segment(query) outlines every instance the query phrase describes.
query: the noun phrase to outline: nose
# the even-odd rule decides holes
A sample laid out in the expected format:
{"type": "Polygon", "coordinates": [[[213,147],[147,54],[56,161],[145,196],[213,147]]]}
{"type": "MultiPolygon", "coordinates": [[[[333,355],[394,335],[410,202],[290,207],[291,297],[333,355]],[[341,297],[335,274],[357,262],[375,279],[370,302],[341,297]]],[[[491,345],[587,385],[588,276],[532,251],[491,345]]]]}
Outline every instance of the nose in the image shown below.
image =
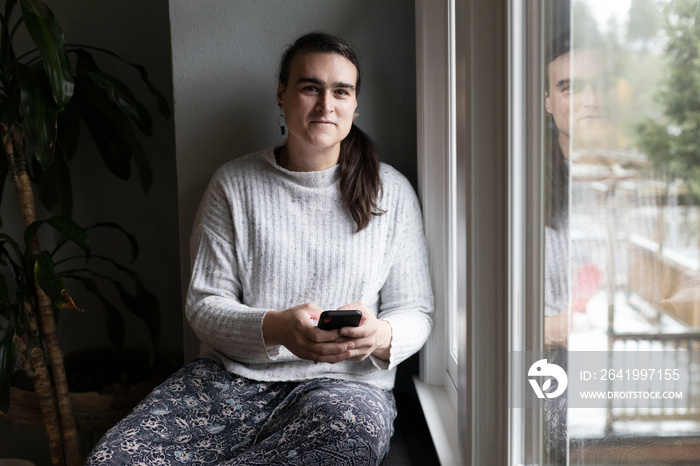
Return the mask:
{"type": "Polygon", "coordinates": [[[319,94],[316,105],[316,110],[321,113],[324,114],[330,113],[332,110],[331,101],[331,97],[329,92],[323,92],[319,94]]]}
{"type": "Polygon", "coordinates": [[[586,84],[586,85],[581,92],[580,98],[583,105],[590,107],[597,107],[597,92],[591,84],[586,84]]]}

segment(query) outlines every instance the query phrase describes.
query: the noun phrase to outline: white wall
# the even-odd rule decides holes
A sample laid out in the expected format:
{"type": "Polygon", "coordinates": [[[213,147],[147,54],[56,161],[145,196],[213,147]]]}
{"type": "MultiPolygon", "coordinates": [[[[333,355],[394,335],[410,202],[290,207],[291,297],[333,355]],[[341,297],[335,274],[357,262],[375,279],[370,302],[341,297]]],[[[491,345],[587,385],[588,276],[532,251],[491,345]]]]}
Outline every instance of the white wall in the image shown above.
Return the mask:
{"type": "MultiPolygon", "coordinates": [[[[378,144],[382,159],[399,169],[415,183],[416,173],[415,64],[414,3],[406,0],[353,0],[335,1],[321,0],[275,1],[241,0],[170,0],[180,226],[183,291],[189,278],[189,255],[187,242],[198,203],[209,179],[216,168],[232,158],[282,142],[277,123],[279,112],[276,102],[276,75],[279,58],[284,48],[301,34],[314,30],[322,30],[342,36],[352,44],[363,62],[363,82],[359,100],[357,125],[370,134],[378,144]]],[[[196,355],[198,344],[187,326],[185,348],[187,360],[196,355]]]]}

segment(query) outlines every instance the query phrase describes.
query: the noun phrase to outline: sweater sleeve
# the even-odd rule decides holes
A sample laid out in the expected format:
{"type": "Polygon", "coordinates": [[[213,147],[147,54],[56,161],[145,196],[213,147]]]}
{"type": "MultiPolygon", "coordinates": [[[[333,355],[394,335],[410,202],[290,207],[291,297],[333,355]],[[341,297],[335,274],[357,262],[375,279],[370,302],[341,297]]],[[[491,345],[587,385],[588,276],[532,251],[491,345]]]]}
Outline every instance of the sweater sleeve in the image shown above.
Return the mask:
{"type": "Polygon", "coordinates": [[[238,263],[234,243],[236,233],[234,225],[232,199],[227,193],[227,180],[220,169],[210,183],[201,202],[196,218],[190,242],[190,249],[192,260],[192,273],[186,301],[186,317],[200,341],[212,349],[240,362],[258,362],[270,359],[263,339],[262,322],[266,309],[251,308],[242,303],[242,286],[238,274],[238,263]]]}
{"type": "Polygon", "coordinates": [[[417,197],[407,180],[402,179],[400,184],[402,193],[396,214],[394,257],[387,279],[380,292],[380,305],[378,318],[387,321],[392,329],[392,338],[389,361],[384,361],[371,356],[374,366],[382,370],[390,370],[420,349],[428,338],[432,326],[433,296],[430,282],[426,242],[424,234],[421,210],[417,197]]]}

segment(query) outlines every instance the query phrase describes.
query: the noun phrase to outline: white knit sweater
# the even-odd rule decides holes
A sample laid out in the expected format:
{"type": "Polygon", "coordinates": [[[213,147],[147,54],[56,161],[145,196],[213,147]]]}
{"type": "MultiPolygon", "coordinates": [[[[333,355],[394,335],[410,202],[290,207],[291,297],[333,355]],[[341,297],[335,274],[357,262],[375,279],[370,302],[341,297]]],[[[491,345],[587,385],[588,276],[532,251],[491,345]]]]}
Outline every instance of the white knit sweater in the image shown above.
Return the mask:
{"type": "Polygon", "coordinates": [[[191,239],[192,275],[186,306],[186,317],[202,343],[202,355],[221,360],[230,372],[255,380],[276,381],[294,381],[325,377],[362,381],[384,389],[393,389],[396,365],[420,349],[430,333],[433,301],[429,278],[426,248],[419,204],[411,185],[398,171],[385,164],[380,165],[384,192],[379,206],[387,213],[372,218],[366,228],[355,234],[356,225],[343,204],[339,188],[339,166],[318,172],[291,172],[277,165],[272,148],[236,159],[224,165],[216,172],[202,200],[191,239]],[[311,301],[322,309],[333,309],[361,300],[393,329],[390,361],[371,357],[364,361],[330,364],[301,360],[282,346],[265,345],[262,330],[263,315],[268,310],[282,310],[311,301]]]}

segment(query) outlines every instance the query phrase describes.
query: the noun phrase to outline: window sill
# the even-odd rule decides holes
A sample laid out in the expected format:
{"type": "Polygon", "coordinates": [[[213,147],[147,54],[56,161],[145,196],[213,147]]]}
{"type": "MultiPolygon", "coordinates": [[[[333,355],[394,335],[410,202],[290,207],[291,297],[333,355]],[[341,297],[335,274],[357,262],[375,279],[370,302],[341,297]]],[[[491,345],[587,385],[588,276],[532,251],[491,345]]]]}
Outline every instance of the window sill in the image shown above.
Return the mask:
{"type": "Polygon", "coordinates": [[[439,459],[441,466],[461,466],[459,441],[458,440],[458,429],[457,414],[449,398],[444,386],[429,385],[421,381],[418,377],[414,377],[414,384],[433,443],[439,459]]]}

